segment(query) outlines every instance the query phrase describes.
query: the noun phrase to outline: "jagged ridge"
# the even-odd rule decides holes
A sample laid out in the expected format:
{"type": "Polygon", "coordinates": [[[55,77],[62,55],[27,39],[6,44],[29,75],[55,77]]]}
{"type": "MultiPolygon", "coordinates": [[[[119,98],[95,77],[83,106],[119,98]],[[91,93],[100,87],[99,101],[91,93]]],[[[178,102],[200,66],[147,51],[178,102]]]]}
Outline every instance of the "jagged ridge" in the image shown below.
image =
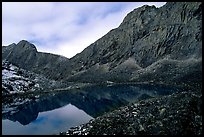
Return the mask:
{"type": "Polygon", "coordinates": [[[114,29],[82,51],[82,52],[70,59],[51,54],[37,52],[35,48],[28,48],[19,52],[22,48],[22,45],[31,45],[23,41],[17,44],[18,45],[13,44],[2,49],[2,57],[8,60],[16,65],[28,70],[28,69],[44,75],[49,78],[57,80],[62,80],[78,82],[103,82],[107,81],[120,82],[148,82],[172,84],[184,83],[201,82],[201,78],[202,46],[201,32],[202,26],[202,17],[201,2],[170,2],[160,8],[156,8],[155,6],[148,6],[146,5],[134,10],[128,14],[118,28],[114,29]],[[191,79],[188,74],[195,75],[196,79],[191,79]],[[195,60],[195,63],[190,62],[189,60],[195,60]],[[173,73],[177,73],[174,76],[173,73]],[[168,67],[169,65],[173,67],[168,67]],[[168,71],[163,71],[167,69],[168,71]]]}

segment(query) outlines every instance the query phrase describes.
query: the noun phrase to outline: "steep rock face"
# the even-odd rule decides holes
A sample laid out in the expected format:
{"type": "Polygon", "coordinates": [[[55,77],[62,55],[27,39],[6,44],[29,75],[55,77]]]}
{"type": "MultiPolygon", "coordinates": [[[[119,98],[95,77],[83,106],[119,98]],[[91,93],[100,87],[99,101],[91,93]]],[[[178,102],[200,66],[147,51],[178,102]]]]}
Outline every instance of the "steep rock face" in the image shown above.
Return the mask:
{"type": "Polygon", "coordinates": [[[15,43],[2,50],[3,58],[5,58],[19,66],[29,69],[53,79],[83,82],[103,82],[107,81],[120,82],[150,82],[170,84],[184,83],[201,82],[201,77],[202,69],[201,65],[202,59],[202,41],[201,36],[202,24],[202,17],[201,2],[169,2],[160,8],[156,8],[155,6],[143,6],[134,10],[128,14],[118,28],[112,30],[78,54],[70,59],[63,58],[49,54],[36,52],[35,48],[31,47],[25,54],[21,54],[23,52],[16,52],[21,56],[27,56],[25,57],[19,57],[19,63],[11,52],[14,52],[11,47],[15,47],[15,43]],[[24,60],[23,65],[22,62],[23,58],[24,60]]]}
{"type": "Polygon", "coordinates": [[[201,58],[202,54],[201,49],[202,49],[201,30],[202,28],[201,3],[192,2],[188,3],[178,2],[174,3],[170,2],[160,8],[157,8],[153,6],[143,6],[133,11],[126,16],[124,20],[118,28],[112,30],[103,37],[92,44],[81,53],[70,59],[70,64],[76,67],[72,71],[78,71],[81,73],[75,73],[75,75],[69,78],[70,80],[91,81],[103,81],[107,80],[124,82],[125,81],[147,81],[144,77],[148,77],[148,81],[154,81],[158,82],[165,81],[169,81],[170,78],[174,78],[171,80],[182,80],[181,78],[188,72],[196,75],[198,80],[202,80],[199,76],[201,73],[201,58]],[[165,72],[166,69],[177,73],[176,76],[169,77],[170,73],[165,72]],[[156,75],[152,75],[151,72],[156,72],[156,75]],[[190,72],[189,72],[188,68],[193,68],[190,72]],[[176,71],[180,69],[184,71],[176,71]],[[158,77],[162,73],[163,76],[158,77]]]}

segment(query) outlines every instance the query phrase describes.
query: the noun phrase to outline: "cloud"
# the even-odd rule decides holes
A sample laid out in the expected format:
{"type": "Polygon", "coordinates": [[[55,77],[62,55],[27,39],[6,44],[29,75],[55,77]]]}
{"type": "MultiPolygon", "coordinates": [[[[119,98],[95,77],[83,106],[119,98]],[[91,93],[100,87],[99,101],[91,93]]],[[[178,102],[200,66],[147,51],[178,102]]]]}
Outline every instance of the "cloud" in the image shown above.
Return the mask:
{"type": "Polygon", "coordinates": [[[161,6],[165,4],[164,2],[160,3],[158,2],[154,3],[152,2],[148,3],[142,2],[75,2],[38,2],[3,2],[2,5],[2,45],[8,45],[12,43],[18,43],[20,40],[25,39],[31,42],[36,45],[38,51],[44,52],[48,52],[69,57],[69,58],[80,52],[85,48],[107,33],[112,29],[117,28],[126,15],[132,10],[145,4],[152,5],[161,6]]]}

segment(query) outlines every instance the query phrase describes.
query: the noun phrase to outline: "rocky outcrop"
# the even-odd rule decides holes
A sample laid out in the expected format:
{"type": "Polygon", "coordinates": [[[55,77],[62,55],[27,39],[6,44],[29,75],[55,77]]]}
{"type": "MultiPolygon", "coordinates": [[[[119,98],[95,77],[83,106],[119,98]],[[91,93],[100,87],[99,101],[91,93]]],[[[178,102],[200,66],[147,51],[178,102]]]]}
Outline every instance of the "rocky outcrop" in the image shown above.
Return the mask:
{"type": "Polygon", "coordinates": [[[92,120],[85,124],[75,127],[70,128],[67,132],[61,132],[60,135],[202,135],[202,117],[201,108],[202,104],[201,93],[189,92],[185,92],[177,93],[159,98],[153,98],[145,100],[140,101],[118,109],[112,112],[104,114],[103,116],[100,116],[93,120],[92,120]]]}
{"type": "Polygon", "coordinates": [[[57,55],[37,52],[36,48],[31,44],[24,40],[17,44],[12,44],[7,47],[3,47],[2,52],[2,57],[8,60],[18,66],[28,70],[31,70],[37,73],[42,74],[48,78],[58,80],[62,80],[78,82],[103,82],[107,81],[122,82],[147,82],[171,84],[175,84],[179,81],[180,84],[192,83],[197,83],[201,82],[201,78],[202,46],[201,32],[202,28],[202,17],[201,2],[170,2],[159,8],[153,6],[143,6],[134,10],[128,14],[118,28],[112,30],[104,36],[89,46],[80,53],[70,59],[65,58],[57,55]]]}

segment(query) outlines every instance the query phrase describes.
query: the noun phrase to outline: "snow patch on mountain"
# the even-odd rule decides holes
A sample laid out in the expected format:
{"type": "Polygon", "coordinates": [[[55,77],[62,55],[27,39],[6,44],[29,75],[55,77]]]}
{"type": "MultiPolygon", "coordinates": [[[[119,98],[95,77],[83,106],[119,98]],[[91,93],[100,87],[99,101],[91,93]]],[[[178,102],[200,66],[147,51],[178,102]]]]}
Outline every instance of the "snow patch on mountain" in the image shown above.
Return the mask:
{"type": "Polygon", "coordinates": [[[7,61],[3,60],[2,63],[2,86],[3,90],[2,91],[2,95],[8,94],[19,93],[23,93],[29,91],[34,91],[38,89],[40,89],[40,87],[37,81],[36,80],[31,78],[34,74],[32,73],[19,68],[16,66],[15,66],[7,61]]]}

